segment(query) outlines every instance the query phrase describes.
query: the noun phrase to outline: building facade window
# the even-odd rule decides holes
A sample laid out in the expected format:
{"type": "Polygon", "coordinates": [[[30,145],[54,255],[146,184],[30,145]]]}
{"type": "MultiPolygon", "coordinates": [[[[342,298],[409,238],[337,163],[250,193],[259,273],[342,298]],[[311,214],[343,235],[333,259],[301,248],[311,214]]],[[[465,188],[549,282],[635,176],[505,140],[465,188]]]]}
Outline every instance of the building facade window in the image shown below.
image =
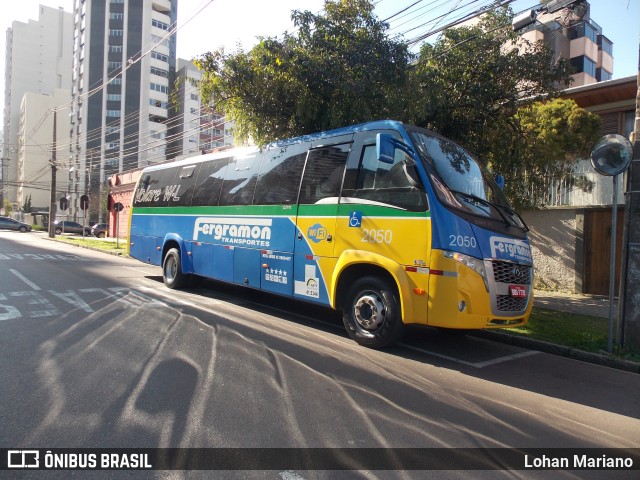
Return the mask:
{"type": "Polygon", "coordinates": [[[151,83],[150,86],[151,90],[157,91],[163,93],[168,93],[168,86],[158,84],[154,83],[151,83]]]}
{"type": "Polygon", "coordinates": [[[108,94],[107,97],[107,101],[121,102],[121,94],[108,94]]]}
{"type": "Polygon", "coordinates": [[[109,18],[112,20],[121,20],[124,18],[124,14],[122,13],[115,13],[111,12],[109,18]]]}
{"type": "Polygon", "coordinates": [[[586,21],[579,22],[580,23],[569,28],[568,35],[569,39],[571,40],[583,37],[589,38],[592,42],[597,43],[597,39],[598,33],[595,27],[586,21]]]}
{"type": "Polygon", "coordinates": [[[123,30],[121,29],[109,29],[109,36],[119,37],[123,36],[123,30]]]}
{"type": "Polygon", "coordinates": [[[602,68],[597,68],[596,71],[596,80],[600,81],[604,81],[611,80],[613,75],[609,72],[602,68]]]}
{"type": "Polygon", "coordinates": [[[169,25],[167,24],[154,19],[152,21],[152,26],[159,28],[163,30],[167,30],[169,29],[169,25]]]}
{"type": "Polygon", "coordinates": [[[611,56],[613,56],[613,51],[612,53],[613,46],[612,42],[602,35],[598,35],[598,45],[600,49],[611,56]]]}
{"type": "Polygon", "coordinates": [[[595,78],[596,76],[596,65],[594,61],[583,55],[577,57],[571,58],[571,64],[574,68],[574,73],[584,73],[591,76],[595,78]]]}
{"type": "Polygon", "coordinates": [[[157,59],[168,63],[169,61],[169,57],[166,55],[153,51],[151,53],[151,58],[157,59]]]}
{"type": "Polygon", "coordinates": [[[168,71],[155,67],[152,66],[150,70],[150,73],[164,78],[168,78],[168,71]]]}
{"type": "Polygon", "coordinates": [[[152,106],[160,108],[167,109],[168,107],[168,102],[156,99],[151,98],[148,103],[152,106]]]}
{"type": "Polygon", "coordinates": [[[122,53],[123,49],[122,45],[110,45],[109,48],[109,52],[112,53],[122,53]]]}
{"type": "Polygon", "coordinates": [[[106,116],[112,118],[116,118],[121,116],[121,111],[119,110],[108,110],[110,109],[106,110],[106,116]]]}

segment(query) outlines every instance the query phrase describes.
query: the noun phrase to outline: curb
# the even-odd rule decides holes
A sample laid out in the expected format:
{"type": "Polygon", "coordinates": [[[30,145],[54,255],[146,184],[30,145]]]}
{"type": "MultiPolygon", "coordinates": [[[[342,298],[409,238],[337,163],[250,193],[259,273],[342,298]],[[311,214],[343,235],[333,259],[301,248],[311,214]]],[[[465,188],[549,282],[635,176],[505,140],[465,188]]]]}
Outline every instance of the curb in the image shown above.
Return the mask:
{"type": "Polygon", "coordinates": [[[50,241],[54,241],[55,242],[73,246],[107,254],[124,258],[130,258],[126,253],[113,251],[111,250],[106,250],[95,247],[81,245],[70,242],[63,241],[56,238],[51,238],[47,236],[46,239],[50,241]]]}
{"type": "Polygon", "coordinates": [[[544,341],[532,339],[513,334],[501,332],[485,330],[473,331],[468,333],[471,335],[511,345],[522,347],[547,353],[604,366],[633,373],[640,374],[640,363],[613,358],[607,355],[583,351],[572,347],[564,346],[544,341]]]}

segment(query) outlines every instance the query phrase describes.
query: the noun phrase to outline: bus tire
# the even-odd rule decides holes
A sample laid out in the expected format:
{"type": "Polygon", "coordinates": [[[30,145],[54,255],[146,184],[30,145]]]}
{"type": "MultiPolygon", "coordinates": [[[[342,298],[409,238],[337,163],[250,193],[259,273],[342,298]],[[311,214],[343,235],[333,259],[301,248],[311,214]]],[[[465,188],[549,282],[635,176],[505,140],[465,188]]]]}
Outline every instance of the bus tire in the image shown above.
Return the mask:
{"type": "Polygon", "coordinates": [[[349,336],[359,344],[371,348],[381,348],[391,345],[400,339],[404,333],[404,324],[402,320],[398,297],[396,290],[388,280],[375,276],[367,276],[357,280],[350,290],[343,308],[343,321],[349,336]]]}
{"type": "Polygon", "coordinates": [[[189,275],[184,274],[182,270],[180,252],[177,248],[170,248],[164,258],[162,268],[164,284],[169,288],[174,289],[179,289],[185,287],[189,281],[189,275]]]}

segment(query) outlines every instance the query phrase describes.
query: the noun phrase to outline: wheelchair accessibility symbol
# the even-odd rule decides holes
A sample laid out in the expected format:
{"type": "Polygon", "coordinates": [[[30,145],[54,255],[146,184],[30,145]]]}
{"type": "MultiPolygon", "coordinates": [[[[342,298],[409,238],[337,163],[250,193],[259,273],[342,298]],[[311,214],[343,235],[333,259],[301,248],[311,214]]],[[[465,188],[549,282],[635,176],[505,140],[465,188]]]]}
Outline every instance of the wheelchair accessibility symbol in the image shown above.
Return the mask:
{"type": "Polygon", "coordinates": [[[349,225],[350,227],[359,228],[362,226],[362,212],[355,211],[350,213],[349,221],[349,225]]]}

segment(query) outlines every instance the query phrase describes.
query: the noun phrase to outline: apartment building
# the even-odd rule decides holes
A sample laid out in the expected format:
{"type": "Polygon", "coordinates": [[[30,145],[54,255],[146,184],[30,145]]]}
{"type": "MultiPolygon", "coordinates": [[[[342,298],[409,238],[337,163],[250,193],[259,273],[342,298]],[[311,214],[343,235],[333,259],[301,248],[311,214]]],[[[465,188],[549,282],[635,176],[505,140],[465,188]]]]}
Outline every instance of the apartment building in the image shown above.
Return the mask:
{"type": "Polygon", "coordinates": [[[176,56],[176,36],[174,31],[177,17],[178,0],[74,0],[73,72],[71,126],[69,133],[71,141],[69,153],[73,167],[70,208],[79,217],[80,196],[88,195],[91,222],[103,219],[106,213],[105,180],[116,173],[164,161],[171,155],[167,150],[167,141],[170,97],[175,78],[176,56]]]}
{"type": "Polygon", "coordinates": [[[224,115],[217,113],[210,107],[202,102],[196,83],[202,79],[202,73],[190,60],[178,59],[177,82],[177,88],[173,95],[174,100],[171,110],[171,125],[169,150],[173,157],[183,157],[190,156],[224,146],[235,144],[232,132],[233,123],[227,121],[224,115]]]}
{"type": "MultiPolygon", "coordinates": [[[[48,211],[50,206],[51,179],[51,160],[53,156],[54,109],[70,104],[70,89],[55,89],[51,95],[47,95],[31,92],[26,92],[23,97],[21,108],[18,141],[17,182],[17,190],[16,207],[22,207],[29,198],[32,211],[48,211]]],[[[68,159],[66,154],[68,150],[68,128],[69,122],[68,111],[63,110],[56,113],[56,167],[62,173],[56,176],[56,200],[68,194],[68,159]]],[[[66,212],[58,212],[60,216],[66,212]]]]}
{"type": "MultiPolygon", "coordinates": [[[[52,141],[52,121],[43,119],[48,109],[58,105],[50,101],[56,90],[71,90],[71,45],[73,29],[73,15],[60,8],[52,8],[40,5],[38,20],[30,20],[26,23],[14,21],[6,34],[4,113],[3,139],[1,153],[0,174],[2,178],[0,194],[0,206],[6,197],[18,208],[22,205],[18,198],[18,192],[24,187],[29,187],[30,183],[39,183],[41,179],[32,178],[28,175],[19,177],[19,167],[29,171],[31,161],[39,161],[28,156],[19,157],[20,153],[35,148],[39,151],[46,150],[52,141]],[[20,141],[21,114],[35,119],[35,123],[23,132],[25,136],[20,141]],[[24,97],[27,92],[35,94],[27,103],[23,104],[24,97]]],[[[66,119],[59,115],[59,125],[66,127],[66,119]]],[[[64,98],[64,93],[57,92],[55,98],[64,98]]]]}
{"type": "Polygon", "coordinates": [[[572,87],[578,87],[612,79],[613,70],[613,44],[603,33],[602,28],[590,17],[590,4],[586,1],[572,3],[567,7],[555,12],[538,14],[536,22],[528,27],[522,32],[521,37],[531,42],[544,41],[554,52],[554,62],[559,58],[569,59],[575,70],[572,87]]]}

